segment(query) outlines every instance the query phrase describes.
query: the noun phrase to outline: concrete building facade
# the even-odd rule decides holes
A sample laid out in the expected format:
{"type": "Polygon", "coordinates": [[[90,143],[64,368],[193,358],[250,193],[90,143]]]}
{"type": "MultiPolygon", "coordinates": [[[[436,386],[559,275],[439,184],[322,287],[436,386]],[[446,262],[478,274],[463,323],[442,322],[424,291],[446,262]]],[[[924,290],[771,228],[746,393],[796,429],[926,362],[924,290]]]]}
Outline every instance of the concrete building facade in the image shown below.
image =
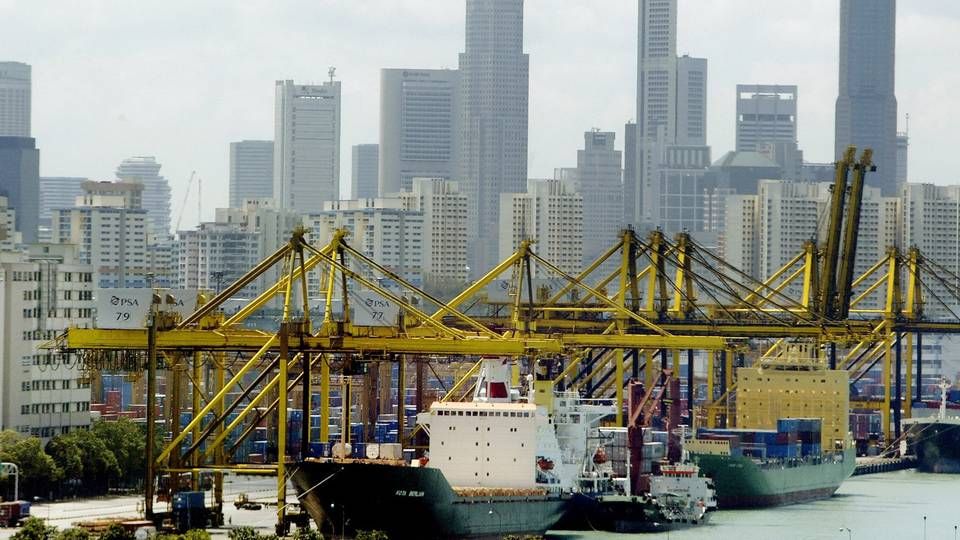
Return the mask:
{"type": "Polygon", "coordinates": [[[469,231],[471,242],[471,267],[476,275],[481,275],[494,265],[497,253],[500,193],[523,192],[527,177],[528,129],[529,56],[523,52],[523,0],[466,0],[466,38],[464,51],[459,57],[461,99],[459,121],[460,143],[458,180],[469,204],[469,231]]]}
{"type": "Polygon", "coordinates": [[[793,85],[737,84],[736,89],[736,151],[759,151],[760,143],[797,143],[797,101],[798,95],[797,86],[793,85]]]}
{"type": "MultiPolygon", "coordinates": [[[[505,259],[515,252],[524,240],[534,240],[533,250],[568,274],[577,275],[582,268],[584,241],[584,226],[583,197],[566,182],[554,179],[529,179],[526,193],[501,193],[499,260],[505,259]]],[[[533,277],[557,277],[540,266],[534,265],[533,277]]]]}
{"type": "Polygon", "coordinates": [[[361,144],[352,146],[351,194],[353,199],[368,198],[373,198],[377,196],[378,190],[379,148],[378,144],[361,144]]]}
{"type": "Polygon", "coordinates": [[[420,212],[423,217],[423,277],[425,285],[443,281],[462,283],[468,279],[470,272],[468,257],[468,197],[462,193],[458,182],[437,178],[418,178],[413,180],[412,191],[399,194],[405,209],[420,212]]]}
{"type": "Polygon", "coordinates": [[[27,138],[31,137],[32,92],[32,69],[30,65],[18,62],[0,62],[0,137],[18,137],[27,138]]]}
{"type": "Polygon", "coordinates": [[[835,119],[835,159],[839,160],[849,144],[861,149],[871,147],[874,152],[873,160],[877,168],[876,173],[867,177],[868,184],[880,188],[885,196],[896,196],[899,192],[897,181],[897,101],[895,95],[896,0],[840,0],[839,86],[835,119]]]}
{"type": "Polygon", "coordinates": [[[274,150],[274,142],[270,140],[244,140],[230,143],[229,182],[229,205],[233,208],[240,208],[247,199],[273,198],[274,150]]]}
{"type": "Polygon", "coordinates": [[[39,226],[49,229],[54,209],[73,207],[77,197],[83,194],[82,184],[90,180],[88,178],[78,177],[39,177],[39,226]]]}
{"type": "Polygon", "coordinates": [[[412,178],[425,177],[455,179],[459,173],[460,129],[461,104],[460,71],[447,69],[381,69],[378,193],[384,195],[412,190],[412,178]]]}
{"type": "Polygon", "coordinates": [[[276,81],[275,94],[275,120],[273,194],[279,208],[305,213],[322,210],[324,201],[339,200],[340,184],[341,82],[332,80],[319,85],[307,85],[295,84],[293,80],[276,81]]]}
{"type": "Polygon", "coordinates": [[[0,327],[3,339],[0,348],[0,430],[9,429],[19,433],[47,439],[90,426],[90,381],[80,369],[75,355],[40,349],[41,344],[52,339],[69,327],[91,327],[94,314],[94,286],[91,266],[78,261],[74,245],[34,244],[24,253],[0,253],[0,327]]]}
{"type": "Polygon", "coordinates": [[[577,151],[577,167],[572,177],[572,189],[581,194],[583,209],[583,237],[591,239],[583,248],[583,265],[592,262],[610,246],[617,239],[624,224],[622,220],[623,212],[622,152],[615,149],[615,133],[592,130],[584,133],[584,148],[577,151]]]}

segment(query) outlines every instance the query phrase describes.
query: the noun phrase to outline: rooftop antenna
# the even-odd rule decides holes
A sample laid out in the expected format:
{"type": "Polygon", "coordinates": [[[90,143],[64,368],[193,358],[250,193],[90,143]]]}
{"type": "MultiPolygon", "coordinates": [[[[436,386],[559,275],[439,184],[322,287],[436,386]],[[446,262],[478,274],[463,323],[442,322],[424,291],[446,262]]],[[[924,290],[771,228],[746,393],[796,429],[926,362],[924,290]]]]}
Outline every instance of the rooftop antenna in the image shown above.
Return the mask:
{"type": "Polygon", "coordinates": [[[336,69],[336,67],[332,66],[331,65],[328,69],[328,73],[330,80],[331,84],[334,80],[336,69]]]}

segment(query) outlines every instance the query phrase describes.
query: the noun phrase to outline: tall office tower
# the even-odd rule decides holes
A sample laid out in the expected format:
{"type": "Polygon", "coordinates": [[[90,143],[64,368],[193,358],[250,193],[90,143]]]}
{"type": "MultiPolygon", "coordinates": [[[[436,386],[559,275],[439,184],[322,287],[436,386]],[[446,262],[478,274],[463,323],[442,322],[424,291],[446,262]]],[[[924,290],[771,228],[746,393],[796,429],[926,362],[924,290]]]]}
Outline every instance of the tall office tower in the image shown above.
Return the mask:
{"type": "Polygon", "coordinates": [[[455,179],[459,171],[457,157],[459,151],[460,71],[445,69],[381,69],[379,194],[384,195],[411,190],[413,177],[425,177],[455,179]]]}
{"type": "Polygon", "coordinates": [[[590,264],[610,245],[615,242],[623,226],[622,218],[623,214],[622,153],[614,148],[615,133],[592,130],[584,133],[584,148],[577,153],[577,166],[574,185],[574,190],[581,194],[583,202],[583,237],[589,239],[583,247],[583,263],[590,264]]]}
{"type": "Polygon", "coordinates": [[[736,85],[736,151],[759,151],[760,143],[797,143],[797,86],[793,85],[736,85]]]}
{"type": "Polygon", "coordinates": [[[91,182],[83,183],[84,194],[77,198],[74,208],[54,209],[52,217],[51,234],[53,243],[78,245],[78,260],[93,267],[93,282],[97,288],[147,287],[148,276],[152,271],[148,254],[151,248],[148,241],[148,230],[150,221],[147,211],[139,206],[144,188],[143,183],[130,181],[108,182],[91,182]]]}
{"type": "MultiPolygon", "coordinates": [[[[582,267],[584,230],[583,197],[564,181],[552,179],[543,180],[529,179],[525,193],[501,193],[501,220],[499,230],[499,259],[505,259],[515,252],[524,240],[535,240],[534,250],[541,256],[571,275],[579,273],[582,267]]],[[[533,277],[550,277],[555,276],[539,265],[533,265],[533,277]]]]}
{"type": "Polygon", "coordinates": [[[459,159],[461,172],[458,176],[469,204],[469,233],[471,240],[471,267],[475,275],[481,275],[496,263],[497,253],[500,193],[523,192],[527,177],[528,127],[528,86],[529,56],[523,53],[523,0],[466,0],[466,48],[459,58],[461,84],[460,145],[459,159]]]}
{"type": "Polygon", "coordinates": [[[39,225],[49,228],[53,210],[60,208],[70,208],[74,206],[76,198],[83,194],[82,184],[89,179],[78,177],[39,177],[39,225]]]}
{"type": "Polygon", "coordinates": [[[230,208],[240,208],[247,199],[273,198],[274,142],[270,140],[244,140],[230,143],[229,204],[230,208]]]}
{"type": "Polygon", "coordinates": [[[627,122],[624,127],[623,159],[623,191],[624,211],[623,224],[633,224],[637,223],[638,210],[640,202],[640,194],[636,169],[637,137],[636,122],[627,122]]]}
{"type": "Polygon", "coordinates": [[[839,94],[836,103],[835,128],[835,157],[839,159],[849,144],[861,149],[869,147],[874,150],[873,161],[878,171],[867,176],[867,184],[881,188],[884,195],[895,195],[898,190],[896,179],[897,129],[897,103],[894,91],[895,83],[895,26],[896,0],[841,0],[840,12],[839,94]]]}
{"type": "Polygon", "coordinates": [[[78,359],[73,354],[41,348],[43,344],[72,327],[90,327],[93,322],[93,285],[90,265],[79,262],[75,252],[76,246],[43,244],[30,246],[26,253],[3,253],[0,257],[0,270],[6,278],[0,284],[0,328],[4,328],[4,338],[0,343],[0,354],[4,361],[0,363],[0,428],[47,439],[78,429],[88,429],[90,425],[90,383],[83,371],[76,368],[78,359]]]}
{"type": "Polygon", "coordinates": [[[31,137],[31,102],[32,98],[31,85],[31,66],[20,62],[0,62],[0,137],[31,137]]]}
{"type": "Polygon", "coordinates": [[[142,203],[141,207],[147,211],[147,216],[151,226],[150,234],[165,235],[170,234],[171,222],[171,189],[167,180],[159,174],[161,167],[154,156],[135,156],[123,160],[116,170],[116,177],[122,181],[135,182],[143,184],[142,203]]]}
{"type": "Polygon", "coordinates": [[[677,58],[676,134],[675,144],[685,146],[705,146],[707,122],[706,112],[707,86],[707,60],[703,58],[695,58],[685,55],[677,58]]]}
{"type": "Polygon", "coordinates": [[[304,213],[322,210],[324,201],[339,200],[341,109],[341,82],[332,80],[333,69],[331,67],[331,80],[320,85],[298,85],[291,80],[277,81],[275,88],[275,119],[273,196],[280,209],[288,209],[304,213]]]}
{"type": "Polygon", "coordinates": [[[351,192],[353,199],[370,198],[377,198],[378,190],[379,148],[377,144],[360,144],[352,146],[352,159],[351,192]]]}
{"type": "Polygon", "coordinates": [[[0,137],[0,195],[7,197],[9,206],[16,210],[16,226],[26,244],[36,242],[38,231],[39,199],[39,151],[36,147],[34,138],[26,137],[0,137]]]}
{"type": "Polygon", "coordinates": [[[633,223],[642,226],[659,226],[661,222],[660,193],[660,171],[668,157],[667,149],[671,146],[693,147],[706,145],[706,119],[707,59],[676,56],[677,26],[677,0],[638,0],[637,128],[636,173],[638,187],[635,200],[631,202],[635,207],[633,223]]]}
{"type": "Polygon", "coordinates": [[[907,182],[908,174],[908,160],[909,136],[907,132],[898,132],[896,140],[897,146],[897,169],[896,180],[899,186],[907,182]]]}
{"type": "MultiPolygon", "coordinates": [[[[412,191],[398,194],[406,209],[421,212],[423,216],[423,279],[427,286],[448,282],[462,283],[466,281],[471,270],[468,264],[468,234],[467,230],[468,216],[468,198],[461,193],[459,183],[438,178],[417,178],[413,180],[412,191]]],[[[497,234],[498,228],[492,233],[497,234]]]]}

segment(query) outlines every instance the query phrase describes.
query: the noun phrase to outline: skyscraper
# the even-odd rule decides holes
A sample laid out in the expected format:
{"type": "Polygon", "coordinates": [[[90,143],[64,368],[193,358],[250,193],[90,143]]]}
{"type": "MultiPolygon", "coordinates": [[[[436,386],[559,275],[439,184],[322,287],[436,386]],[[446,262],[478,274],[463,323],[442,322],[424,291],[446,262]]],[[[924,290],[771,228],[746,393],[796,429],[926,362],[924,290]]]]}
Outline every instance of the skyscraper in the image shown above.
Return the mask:
{"type": "Polygon", "coordinates": [[[622,227],[623,206],[622,157],[621,151],[615,149],[615,133],[592,130],[584,133],[584,148],[577,151],[577,165],[574,184],[576,191],[582,195],[583,221],[583,237],[588,240],[583,247],[583,264],[590,264],[610,245],[615,242],[622,227]]]}
{"type": "Polygon", "coordinates": [[[229,204],[231,208],[241,208],[245,200],[250,199],[273,198],[274,142],[270,140],[244,140],[230,143],[229,204]]]}
{"type": "Polygon", "coordinates": [[[339,200],[341,109],[341,82],[332,80],[319,85],[299,85],[290,80],[276,81],[275,94],[274,183],[273,196],[280,209],[289,209],[304,213],[322,210],[324,201],[339,200]]]}
{"type": "Polygon", "coordinates": [[[867,184],[881,188],[883,195],[895,195],[898,190],[896,179],[897,133],[897,103],[894,91],[895,75],[895,26],[896,0],[841,0],[840,11],[839,92],[836,104],[835,131],[835,157],[839,160],[848,145],[854,145],[861,149],[869,147],[874,150],[873,161],[878,171],[867,176],[867,184]]]}
{"type": "Polygon", "coordinates": [[[381,69],[379,192],[383,195],[411,190],[413,177],[425,177],[454,179],[458,173],[457,163],[460,105],[460,72],[456,70],[440,69],[381,69]]]}
{"type": "Polygon", "coordinates": [[[78,177],[39,177],[39,221],[41,226],[49,227],[53,210],[60,208],[70,208],[74,206],[76,197],[83,194],[82,184],[89,179],[78,177]]]}
{"type": "Polygon", "coordinates": [[[165,178],[159,174],[161,167],[154,156],[136,156],[123,160],[116,170],[116,177],[123,181],[143,183],[142,208],[147,211],[147,217],[151,225],[150,233],[165,236],[170,234],[171,222],[171,190],[169,184],[165,178]]]}
{"type": "Polygon", "coordinates": [[[0,137],[31,137],[31,66],[20,62],[0,62],[0,137]]]}
{"type": "Polygon", "coordinates": [[[370,198],[378,197],[378,190],[379,148],[377,144],[360,144],[352,146],[352,160],[351,191],[353,199],[370,198]]]}
{"type": "MultiPolygon", "coordinates": [[[[643,227],[660,225],[660,169],[665,167],[672,146],[680,146],[692,151],[694,147],[706,147],[706,127],[707,59],[685,56],[678,58],[676,54],[677,30],[677,0],[638,0],[638,33],[637,112],[636,143],[634,185],[625,187],[625,191],[635,197],[627,203],[635,206],[635,210],[626,210],[625,215],[634,217],[632,223],[643,227]]],[[[699,153],[710,151],[702,149],[699,153]]]]}
{"type": "Polygon", "coordinates": [[[623,202],[624,210],[623,224],[632,224],[637,223],[638,211],[640,204],[640,196],[636,170],[637,162],[637,128],[636,123],[631,121],[626,123],[624,127],[623,160],[623,189],[624,193],[623,202]]]}
{"type": "Polygon", "coordinates": [[[736,148],[737,152],[758,151],[760,143],[797,143],[797,85],[767,85],[753,84],[751,85],[736,85],[736,148]]]}
{"type": "Polygon", "coordinates": [[[0,196],[7,197],[9,206],[14,208],[15,212],[17,230],[22,233],[22,238],[25,243],[32,243],[37,241],[39,206],[39,151],[36,147],[34,138],[25,137],[0,137],[0,196]]]}
{"type": "Polygon", "coordinates": [[[466,48],[459,58],[461,80],[459,178],[468,201],[468,235],[472,242],[471,267],[474,273],[482,275],[495,263],[497,255],[499,212],[500,193],[523,192],[527,179],[528,121],[528,84],[529,56],[523,53],[523,0],[466,0],[466,48]]]}

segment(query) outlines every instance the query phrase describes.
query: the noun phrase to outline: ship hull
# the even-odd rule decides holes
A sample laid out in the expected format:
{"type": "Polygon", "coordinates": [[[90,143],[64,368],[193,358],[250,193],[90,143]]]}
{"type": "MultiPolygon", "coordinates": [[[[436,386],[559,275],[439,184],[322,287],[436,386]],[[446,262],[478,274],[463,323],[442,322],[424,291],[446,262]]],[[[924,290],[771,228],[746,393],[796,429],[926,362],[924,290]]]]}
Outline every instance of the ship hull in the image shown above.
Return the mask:
{"type": "Polygon", "coordinates": [[[571,509],[556,527],[562,530],[596,530],[619,533],[663,532],[707,523],[709,512],[699,519],[686,518],[682,516],[668,517],[664,508],[655,501],[647,497],[617,495],[591,496],[577,494],[574,499],[571,509]]]}
{"type": "Polygon", "coordinates": [[[960,474],[960,423],[918,422],[909,426],[908,437],[908,445],[917,459],[917,469],[923,472],[953,474],[960,474]]]}
{"type": "Polygon", "coordinates": [[[301,503],[317,524],[338,534],[343,530],[350,534],[360,531],[384,531],[392,540],[415,539],[498,538],[508,534],[542,534],[556,523],[568,509],[571,497],[559,495],[536,495],[458,496],[438,469],[399,466],[366,462],[307,461],[298,464],[291,479],[300,496],[301,503]]]}
{"type": "Polygon", "coordinates": [[[719,509],[767,507],[807,502],[830,497],[855,470],[855,453],[851,448],[842,453],[842,459],[825,458],[817,462],[797,460],[791,461],[787,460],[779,464],[768,463],[761,465],[749,457],[705,454],[691,454],[691,460],[699,465],[703,474],[713,479],[719,509]]]}

